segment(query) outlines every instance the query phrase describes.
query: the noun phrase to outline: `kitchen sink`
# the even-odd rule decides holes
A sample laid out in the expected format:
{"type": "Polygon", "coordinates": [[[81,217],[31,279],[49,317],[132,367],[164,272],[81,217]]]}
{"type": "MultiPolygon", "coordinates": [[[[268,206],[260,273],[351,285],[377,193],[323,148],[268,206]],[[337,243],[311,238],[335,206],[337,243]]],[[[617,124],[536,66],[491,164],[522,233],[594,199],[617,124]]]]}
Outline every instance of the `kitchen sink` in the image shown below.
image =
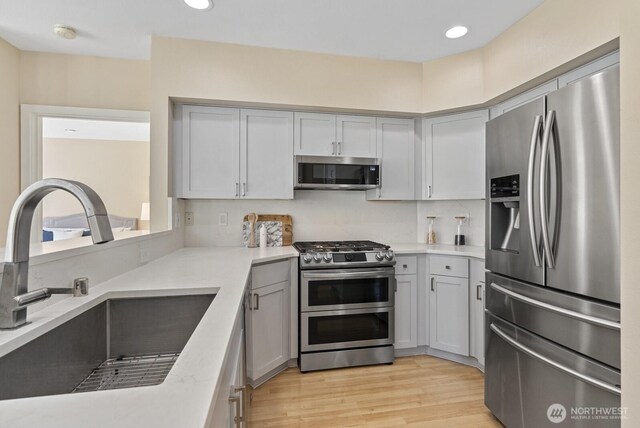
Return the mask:
{"type": "Polygon", "coordinates": [[[84,312],[41,336],[0,358],[0,400],[155,385],[162,383],[214,298],[215,294],[179,296],[110,299],[84,312]]]}

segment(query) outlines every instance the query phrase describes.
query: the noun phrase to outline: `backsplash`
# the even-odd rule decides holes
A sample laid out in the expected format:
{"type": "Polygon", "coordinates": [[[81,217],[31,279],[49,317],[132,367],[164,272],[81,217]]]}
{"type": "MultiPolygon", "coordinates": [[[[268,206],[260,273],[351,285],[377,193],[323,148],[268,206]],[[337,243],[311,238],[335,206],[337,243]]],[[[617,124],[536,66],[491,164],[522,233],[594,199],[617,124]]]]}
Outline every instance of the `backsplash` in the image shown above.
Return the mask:
{"type": "Polygon", "coordinates": [[[253,212],[260,214],[290,214],[293,219],[293,241],[320,240],[344,240],[367,239],[388,243],[395,242],[415,242],[416,230],[416,202],[412,201],[402,202],[366,201],[364,192],[348,191],[303,191],[297,190],[293,200],[187,200],[185,211],[194,213],[194,226],[185,226],[185,246],[237,246],[242,245],[241,225],[244,215],[253,212]],[[218,226],[219,213],[228,213],[228,226],[218,226]]]}
{"type": "Polygon", "coordinates": [[[459,201],[454,200],[450,201],[421,201],[417,202],[417,241],[425,244],[428,227],[428,221],[426,217],[432,215],[437,217],[434,221],[434,230],[436,233],[437,243],[446,244],[454,244],[454,238],[457,231],[458,221],[453,217],[461,215],[469,215],[470,217],[463,225],[463,232],[467,245],[471,245],[484,246],[485,240],[485,200],[469,200],[459,201]]]}
{"type": "Polygon", "coordinates": [[[261,214],[290,214],[293,218],[293,241],[368,239],[390,244],[404,242],[425,242],[426,232],[426,214],[438,215],[435,226],[440,243],[453,243],[456,225],[453,215],[471,213],[471,223],[464,226],[468,245],[484,245],[484,201],[366,201],[364,192],[342,191],[296,191],[295,200],[185,200],[185,211],[193,213],[193,225],[184,227],[185,247],[206,246],[242,246],[242,218],[251,211],[261,214]],[[218,225],[219,215],[224,213],[228,214],[228,226],[218,225]]]}

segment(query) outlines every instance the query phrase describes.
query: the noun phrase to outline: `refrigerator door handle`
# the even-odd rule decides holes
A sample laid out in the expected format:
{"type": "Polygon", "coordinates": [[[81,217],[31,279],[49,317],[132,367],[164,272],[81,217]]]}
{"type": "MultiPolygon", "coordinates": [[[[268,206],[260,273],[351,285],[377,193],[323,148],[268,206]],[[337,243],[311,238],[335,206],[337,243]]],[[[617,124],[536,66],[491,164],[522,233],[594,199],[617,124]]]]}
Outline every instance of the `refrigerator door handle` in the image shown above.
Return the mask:
{"type": "Polygon", "coordinates": [[[517,350],[531,357],[541,361],[565,373],[593,386],[600,388],[610,393],[617,395],[621,395],[621,391],[620,387],[602,381],[579,372],[571,368],[557,362],[514,340],[492,323],[489,328],[502,339],[517,350]]]}
{"type": "Polygon", "coordinates": [[[532,131],[529,155],[527,178],[527,205],[529,224],[530,241],[532,249],[535,266],[540,268],[541,264],[541,260],[539,252],[539,247],[535,229],[534,210],[534,169],[536,148],[540,138],[542,123],[542,115],[536,115],[532,131]]]}
{"type": "Polygon", "coordinates": [[[532,298],[510,290],[492,282],[490,285],[492,289],[502,294],[527,304],[556,313],[601,327],[607,328],[620,331],[621,327],[620,323],[597,317],[581,313],[544,302],[532,298]]]}
{"type": "Polygon", "coordinates": [[[555,110],[550,110],[547,114],[545,127],[543,135],[540,168],[540,190],[539,194],[540,200],[540,210],[541,228],[543,241],[544,251],[548,267],[552,269],[555,267],[555,260],[552,252],[552,248],[549,231],[547,208],[547,173],[549,150],[551,135],[555,125],[555,110]]]}

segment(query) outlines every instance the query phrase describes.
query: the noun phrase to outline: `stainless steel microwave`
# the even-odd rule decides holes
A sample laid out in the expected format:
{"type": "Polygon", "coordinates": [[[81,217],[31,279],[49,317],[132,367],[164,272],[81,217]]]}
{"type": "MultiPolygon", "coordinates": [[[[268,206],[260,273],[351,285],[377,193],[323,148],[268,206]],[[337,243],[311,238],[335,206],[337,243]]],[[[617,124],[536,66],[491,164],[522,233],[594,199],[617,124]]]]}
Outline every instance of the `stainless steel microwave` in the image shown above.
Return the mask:
{"type": "Polygon", "coordinates": [[[295,171],[296,189],[355,190],[361,190],[374,189],[380,187],[380,160],[376,158],[367,158],[308,156],[296,156],[295,171]]]}

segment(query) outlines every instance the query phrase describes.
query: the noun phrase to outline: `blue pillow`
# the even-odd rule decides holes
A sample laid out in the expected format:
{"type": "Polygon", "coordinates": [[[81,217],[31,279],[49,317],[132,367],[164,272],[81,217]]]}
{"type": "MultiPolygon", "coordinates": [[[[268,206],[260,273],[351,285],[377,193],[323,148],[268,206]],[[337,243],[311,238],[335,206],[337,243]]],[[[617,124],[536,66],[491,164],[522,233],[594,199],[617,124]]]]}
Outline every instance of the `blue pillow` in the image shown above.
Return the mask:
{"type": "Polygon", "coordinates": [[[53,231],[51,231],[43,230],[43,233],[42,242],[46,242],[53,241],[53,231]]]}
{"type": "Polygon", "coordinates": [[[87,236],[91,236],[91,231],[90,229],[86,229],[84,230],[83,231],[82,237],[87,236]]]}

